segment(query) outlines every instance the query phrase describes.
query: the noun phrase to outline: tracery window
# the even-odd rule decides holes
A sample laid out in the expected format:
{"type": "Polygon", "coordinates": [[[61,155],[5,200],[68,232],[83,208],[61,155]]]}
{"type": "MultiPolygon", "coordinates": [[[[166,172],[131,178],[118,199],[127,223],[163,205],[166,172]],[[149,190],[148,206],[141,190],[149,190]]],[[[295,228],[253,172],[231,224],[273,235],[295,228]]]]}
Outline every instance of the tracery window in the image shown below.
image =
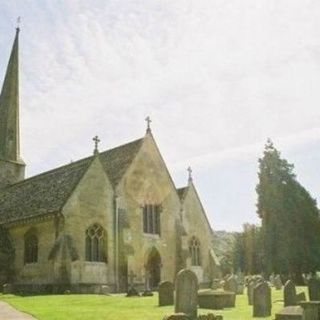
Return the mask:
{"type": "Polygon", "coordinates": [[[161,206],[159,205],[152,205],[148,204],[143,207],[143,232],[145,233],[152,234],[156,234],[160,235],[160,216],[161,206]]]}
{"type": "Polygon", "coordinates": [[[38,260],[38,238],[34,231],[32,229],[25,234],[24,241],[24,246],[25,244],[24,251],[24,262],[25,264],[32,263],[36,263],[38,260]]]}
{"type": "Polygon", "coordinates": [[[107,237],[106,233],[103,228],[99,225],[95,224],[91,226],[86,230],[86,261],[99,262],[107,262],[107,252],[106,250],[107,246],[107,237]]]}
{"type": "Polygon", "coordinates": [[[200,244],[199,240],[195,237],[193,236],[189,243],[189,248],[191,259],[191,265],[194,266],[201,266],[201,259],[200,248],[200,244]]]}

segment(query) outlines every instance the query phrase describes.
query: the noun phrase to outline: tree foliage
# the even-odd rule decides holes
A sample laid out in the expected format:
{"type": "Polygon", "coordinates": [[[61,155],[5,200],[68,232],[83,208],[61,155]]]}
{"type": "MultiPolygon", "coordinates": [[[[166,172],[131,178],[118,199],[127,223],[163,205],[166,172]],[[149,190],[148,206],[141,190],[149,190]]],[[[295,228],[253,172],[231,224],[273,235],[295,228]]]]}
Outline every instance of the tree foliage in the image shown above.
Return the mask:
{"type": "Polygon", "coordinates": [[[253,224],[244,224],[242,232],[236,234],[235,239],[233,251],[233,265],[235,271],[241,271],[247,274],[257,274],[262,272],[262,265],[261,261],[262,257],[261,242],[261,236],[260,227],[253,224]]]}
{"type": "Polygon", "coordinates": [[[263,242],[263,262],[264,268],[267,274],[273,273],[272,272],[297,276],[302,273],[315,271],[320,265],[320,227],[319,212],[317,207],[316,200],[312,198],[306,189],[297,181],[296,176],[293,171],[294,166],[281,158],[280,153],[273,145],[269,139],[264,150],[263,158],[259,159],[259,180],[256,190],[258,195],[257,212],[262,221],[261,235],[263,242]]]}

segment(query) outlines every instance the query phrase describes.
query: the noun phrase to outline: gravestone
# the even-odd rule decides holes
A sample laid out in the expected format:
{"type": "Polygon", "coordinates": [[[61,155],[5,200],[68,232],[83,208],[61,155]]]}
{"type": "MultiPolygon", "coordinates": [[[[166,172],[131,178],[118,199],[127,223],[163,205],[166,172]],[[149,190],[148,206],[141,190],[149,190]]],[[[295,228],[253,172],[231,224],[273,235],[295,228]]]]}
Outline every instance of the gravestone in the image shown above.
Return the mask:
{"type": "Polygon", "coordinates": [[[247,287],[248,304],[251,305],[253,305],[253,293],[255,285],[255,281],[252,279],[250,280],[249,281],[247,287]]]}
{"type": "Polygon", "coordinates": [[[132,269],[129,274],[129,290],[127,291],[127,295],[126,295],[127,297],[140,296],[140,295],[137,289],[134,288],[134,278],[137,276],[133,273],[132,269]]]}
{"type": "Polygon", "coordinates": [[[163,306],[172,305],[174,304],[174,284],[168,281],[164,281],[160,283],[159,288],[159,306],[163,306]]]}
{"type": "Polygon", "coordinates": [[[110,295],[110,293],[111,291],[109,286],[105,285],[101,285],[100,292],[100,294],[105,295],[110,295]]]}
{"type": "Polygon", "coordinates": [[[253,296],[253,317],[266,317],[271,316],[271,306],[272,308],[271,299],[271,289],[267,283],[268,282],[261,282],[256,285],[254,289],[253,296]]]}
{"type": "Polygon", "coordinates": [[[163,320],[188,320],[192,319],[185,314],[183,313],[177,313],[167,316],[164,317],[163,320]]]}
{"type": "Polygon", "coordinates": [[[303,302],[300,302],[300,306],[303,308],[304,312],[304,320],[317,320],[319,319],[319,315],[320,301],[308,301],[303,302]]]}
{"type": "Polygon", "coordinates": [[[147,271],[146,270],[144,278],[145,282],[145,289],[143,293],[142,294],[143,297],[152,296],[153,296],[153,294],[150,288],[150,273],[151,272],[147,271]]]}
{"type": "Polygon", "coordinates": [[[296,297],[296,288],[294,283],[292,280],[288,280],[285,285],[284,288],[284,305],[285,307],[290,306],[294,306],[297,304],[296,297]]]}
{"type": "Polygon", "coordinates": [[[274,278],[274,281],[273,281],[275,289],[277,290],[281,290],[282,288],[282,284],[283,286],[282,281],[280,275],[276,275],[274,278]]]}
{"type": "Polygon", "coordinates": [[[237,292],[237,286],[238,286],[236,278],[232,275],[225,280],[224,289],[225,291],[232,292],[236,294],[237,292]]]}
{"type": "Polygon", "coordinates": [[[308,284],[309,300],[312,301],[320,301],[320,280],[314,277],[309,280],[308,284]]]}
{"type": "Polygon", "coordinates": [[[305,292],[301,292],[297,294],[296,297],[297,304],[299,304],[299,302],[306,301],[306,296],[305,292]]]}
{"type": "Polygon", "coordinates": [[[13,292],[13,285],[8,283],[7,283],[3,285],[3,294],[12,294],[13,292]]]}
{"type": "Polygon", "coordinates": [[[303,312],[303,308],[299,306],[288,306],[283,309],[275,315],[275,320],[303,320],[304,318],[303,312]]]}
{"type": "Polygon", "coordinates": [[[177,275],[175,287],[176,294],[175,301],[175,313],[184,313],[188,315],[192,319],[197,319],[197,309],[198,301],[197,297],[198,291],[198,283],[197,276],[191,270],[183,269],[177,275]]]}

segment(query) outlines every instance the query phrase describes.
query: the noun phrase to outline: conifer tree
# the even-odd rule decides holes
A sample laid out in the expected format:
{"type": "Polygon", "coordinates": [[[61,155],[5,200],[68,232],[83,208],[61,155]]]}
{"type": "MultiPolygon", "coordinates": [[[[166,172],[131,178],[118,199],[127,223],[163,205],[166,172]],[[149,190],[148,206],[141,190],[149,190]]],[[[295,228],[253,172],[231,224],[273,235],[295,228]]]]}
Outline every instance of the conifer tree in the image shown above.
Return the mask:
{"type": "Polygon", "coordinates": [[[257,212],[262,221],[263,259],[264,270],[268,274],[273,272],[292,276],[297,280],[301,279],[301,274],[314,271],[320,267],[320,226],[319,213],[315,199],[313,199],[305,188],[297,181],[296,176],[293,171],[294,166],[280,157],[280,152],[275,148],[270,140],[267,141],[263,156],[259,161],[259,180],[256,190],[258,195],[257,212]]]}

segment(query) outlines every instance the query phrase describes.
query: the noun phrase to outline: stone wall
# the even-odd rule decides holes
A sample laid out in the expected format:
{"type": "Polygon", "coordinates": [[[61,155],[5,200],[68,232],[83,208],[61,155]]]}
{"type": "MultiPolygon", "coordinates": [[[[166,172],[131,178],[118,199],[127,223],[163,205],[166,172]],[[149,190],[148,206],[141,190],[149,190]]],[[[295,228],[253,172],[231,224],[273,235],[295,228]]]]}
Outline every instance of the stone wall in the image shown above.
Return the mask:
{"type": "Polygon", "coordinates": [[[54,282],[53,263],[49,259],[49,254],[55,242],[54,220],[51,219],[46,221],[23,225],[10,227],[9,232],[15,248],[14,273],[15,271],[15,283],[20,284],[46,284],[54,282]],[[35,231],[38,237],[38,262],[26,264],[24,262],[24,236],[31,228],[35,231]]]}

